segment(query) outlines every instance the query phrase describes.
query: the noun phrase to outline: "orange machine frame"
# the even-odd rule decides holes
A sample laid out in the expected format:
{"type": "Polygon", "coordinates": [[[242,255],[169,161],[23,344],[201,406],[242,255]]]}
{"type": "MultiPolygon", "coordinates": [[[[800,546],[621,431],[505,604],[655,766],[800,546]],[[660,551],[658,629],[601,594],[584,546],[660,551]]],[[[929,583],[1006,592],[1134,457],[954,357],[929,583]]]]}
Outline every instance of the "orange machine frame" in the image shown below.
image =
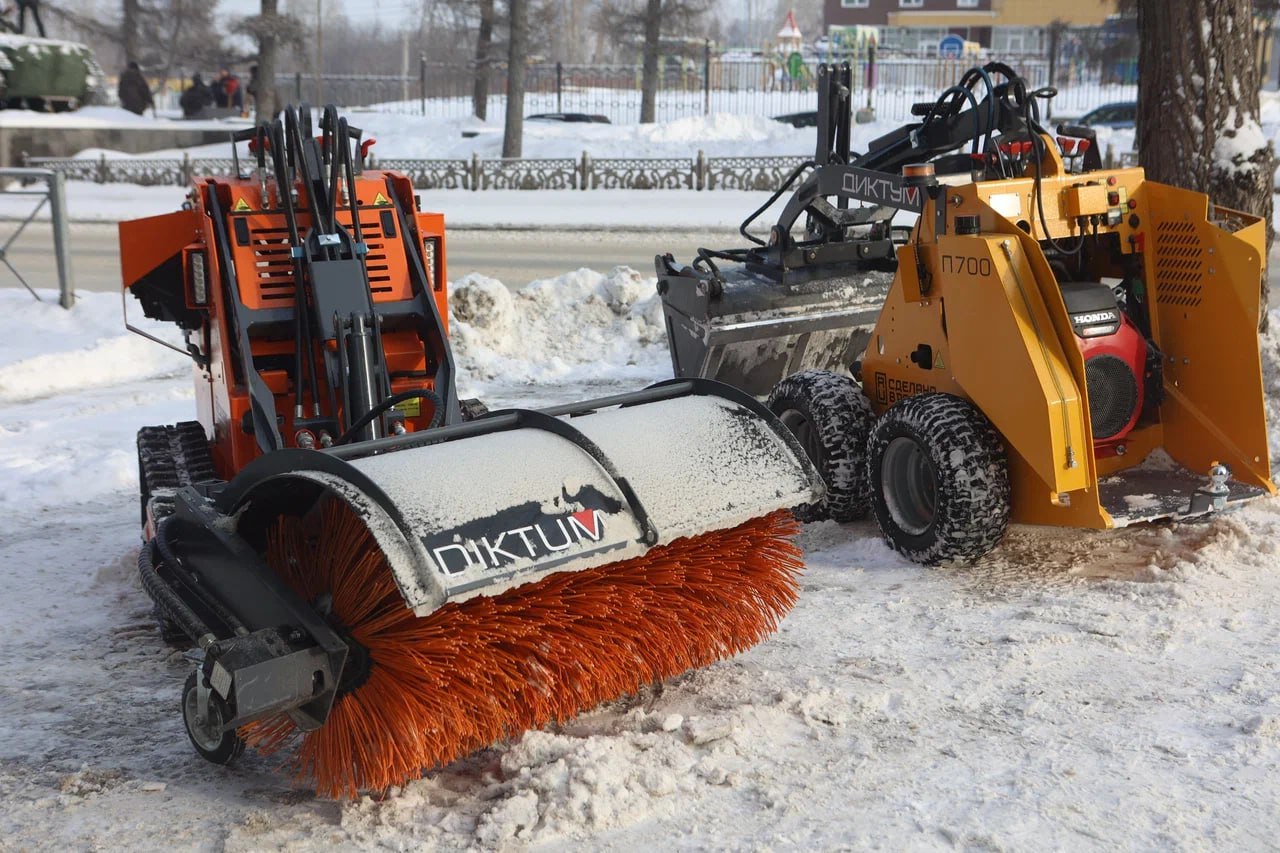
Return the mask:
{"type": "MultiPolygon", "coordinates": [[[[216,192],[228,234],[248,232],[248,241],[230,240],[236,297],[252,312],[293,309],[296,298],[289,232],[273,186],[252,178],[201,177],[195,180],[185,210],[119,223],[125,289],[176,261],[180,264],[187,309],[204,313],[204,324],[187,339],[197,356],[194,373],[198,418],[212,442],[212,454],[219,476],[228,479],[262,453],[257,440],[246,427],[251,398],[229,335],[230,304],[222,280],[215,224],[209,213],[208,194],[216,192]],[[203,269],[203,300],[197,289],[203,269]]],[[[400,301],[415,296],[404,241],[386,232],[396,226],[395,208],[405,211],[409,227],[422,252],[432,297],[447,335],[447,281],[443,214],[419,212],[410,179],[391,171],[367,171],[356,177],[356,199],[368,252],[365,259],[374,304],[400,301]]],[[[445,357],[445,353],[432,353],[414,329],[396,329],[382,334],[383,351],[393,393],[432,386],[428,360],[445,357]]],[[[288,370],[265,366],[257,371],[272,393],[283,446],[298,447],[294,419],[294,388],[288,370]]],[[[267,361],[273,356],[294,356],[293,336],[264,334],[251,337],[252,358],[267,361]]],[[[433,418],[432,406],[425,398],[398,405],[407,431],[425,430],[433,418]]],[[[304,234],[309,224],[304,188],[298,187],[298,226],[304,234]]],[[[321,393],[321,413],[339,418],[341,404],[321,393]]],[[[351,227],[350,202],[338,208],[339,224],[351,227]]],[[[323,357],[318,343],[310,358],[323,372],[323,357]]],[[[314,401],[304,392],[307,411],[314,401]]]]}

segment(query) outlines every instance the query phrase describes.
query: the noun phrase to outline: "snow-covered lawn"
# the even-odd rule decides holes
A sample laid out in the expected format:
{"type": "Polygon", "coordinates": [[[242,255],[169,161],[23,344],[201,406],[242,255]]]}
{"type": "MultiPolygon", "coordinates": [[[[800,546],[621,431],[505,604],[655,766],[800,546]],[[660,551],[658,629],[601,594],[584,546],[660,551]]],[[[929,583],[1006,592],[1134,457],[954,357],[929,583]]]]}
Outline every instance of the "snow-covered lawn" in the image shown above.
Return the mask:
{"type": "MultiPolygon", "coordinates": [[[[1280,501],[1264,501],[1206,523],[1157,525],[1110,533],[1016,527],[995,555],[970,568],[923,569],[889,552],[869,523],[812,526],[802,535],[808,562],[800,602],[775,637],[746,654],[598,709],[561,728],[524,734],[374,800],[343,804],[321,801],[277,772],[276,762],[251,755],[232,770],[205,764],[189,749],[178,713],[177,693],[190,664],[160,643],[133,569],[138,537],[133,435],[138,426],[189,419],[195,408],[183,358],[120,332],[118,296],[86,293],[71,313],[8,289],[0,292],[0,623],[0,847],[7,849],[271,849],[520,847],[804,849],[1263,849],[1276,844],[1280,812],[1280,501]]],[[[605,274],[581,271],[513,292],[491,280],[473,278],[454,284],[454,337],[464,390],[496,404],[538,404],[635,387],[670,374],[651,278],[621,269],[605,274]]],[[[1280,414],[1280,339],[1265,342],[1271,414],[1280,414]]]]}

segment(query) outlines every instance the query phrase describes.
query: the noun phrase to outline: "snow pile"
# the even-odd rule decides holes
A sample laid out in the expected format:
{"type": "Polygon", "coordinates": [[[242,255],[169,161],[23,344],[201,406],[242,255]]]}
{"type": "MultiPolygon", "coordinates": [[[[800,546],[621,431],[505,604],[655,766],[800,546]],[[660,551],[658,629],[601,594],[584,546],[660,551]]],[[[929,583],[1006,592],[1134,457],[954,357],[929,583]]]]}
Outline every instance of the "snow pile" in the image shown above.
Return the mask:
{"type": "Polygon", "coordinates": [[[502,283],[479,274],[471,274],[450,286],[450,333],[461,370],[464,396],[487,394],[500,385],[545,383],[580,384],[627,382],[640,385],[664,377],[669,370],[661,305],[655,289],[656,281],[622,265],[604,275],[585,268],[553,278],[533,282],[515,292],[502,283]]]}
{"type": "MultiPolygon", "coordinates": [[[[146,411],[158,418],[150,424],[193,418],[188,358],[123,330],[119,295],[83,292],[69,312],[57,305],[55,292],[41,291],[44,302],[36,302],[25,290],[0,290],[0,409],[4,414],[0,429],[0,508],[53,507],[137,488],[137,463],[132,440],[139,424],[133,420],[146,411]],[[108,422],[91,430],[84,429],[84,418],[105,417],[108,422]],[[181,376],[182,384],[155,383],[181,376]]],[[[145,320],[136,303],[130,305],[131,319],[139,327],[170,342],[181,343],[174,326],[145,320]]]]}
{"type": "MultiPolygon", "coordinates": [[[[0,337],[0,403],[13,403],[131,380],[146,379],[180,373],[189,362],[179,354],[124,330],[119,295],[103,293],[80,292],[73,310],[64,310],[56,303],[57,293],[41,290],[41,303],[22,290],[0,290],[0,311],[4,311],[4,335],[0,337]]],[[[130,298],[130,320],[136,327],[179,346],[182,338],[174,325],[146,320],[137,303],[130,298]]]]}

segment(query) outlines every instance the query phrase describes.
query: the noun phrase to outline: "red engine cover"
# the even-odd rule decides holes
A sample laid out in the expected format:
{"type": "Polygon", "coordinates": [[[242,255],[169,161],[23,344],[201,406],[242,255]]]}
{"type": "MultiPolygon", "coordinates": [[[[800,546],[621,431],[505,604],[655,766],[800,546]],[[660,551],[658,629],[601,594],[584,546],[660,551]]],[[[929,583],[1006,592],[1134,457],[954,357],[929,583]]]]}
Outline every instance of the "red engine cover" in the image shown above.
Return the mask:
{"type": "Polygon", "coordinates": [[[1121,323],[1114,333],[1095,337],[1075,337],[1085,361],[1091,423],[1093,428],[1095,457],[1115,456],[1115,448],[1123,442],[1136,424],[1143,407],[1146,363],[1148,349],[1143,336],[1121,311],[1121,323]]]}

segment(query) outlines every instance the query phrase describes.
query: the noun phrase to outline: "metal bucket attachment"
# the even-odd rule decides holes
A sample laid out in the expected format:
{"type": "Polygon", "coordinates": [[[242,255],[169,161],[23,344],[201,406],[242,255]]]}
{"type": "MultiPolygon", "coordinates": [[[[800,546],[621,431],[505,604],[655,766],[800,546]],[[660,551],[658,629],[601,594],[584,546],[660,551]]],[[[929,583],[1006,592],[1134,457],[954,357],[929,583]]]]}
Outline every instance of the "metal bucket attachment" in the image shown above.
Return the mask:
{"type": "Polygon", "coordinates": [[[740,266],[712,275],[687,267],[678,269],[661,257],[658,261],[659,289],[663,304],[674,372],[677,377],[716,379],[762,398],[784,377],[807,368],[845,373],[863,353],[893,276],[889,273],[857,271],[805,281],[791,275],[785,284],[740,266]]]}
{"type": "Polygon", "coordinates": [[[574,571],[638,556],[653,546],[719,529],[821,498],[822,480],[790,433],[754,399],[716,383],[674,380],[640,392],[547,410],[498,412],[469,423],[321,452],[277,452],[248,467],[222,498],[226,514],[239,513],[241,528],[255,515],[269,517],[286,499],[297,505],[300,491],[312,484],[343,499],[361,515],[386,556],[407,605],[422,617],[447,602],[498,593],[555,572],[574,571]]]}

